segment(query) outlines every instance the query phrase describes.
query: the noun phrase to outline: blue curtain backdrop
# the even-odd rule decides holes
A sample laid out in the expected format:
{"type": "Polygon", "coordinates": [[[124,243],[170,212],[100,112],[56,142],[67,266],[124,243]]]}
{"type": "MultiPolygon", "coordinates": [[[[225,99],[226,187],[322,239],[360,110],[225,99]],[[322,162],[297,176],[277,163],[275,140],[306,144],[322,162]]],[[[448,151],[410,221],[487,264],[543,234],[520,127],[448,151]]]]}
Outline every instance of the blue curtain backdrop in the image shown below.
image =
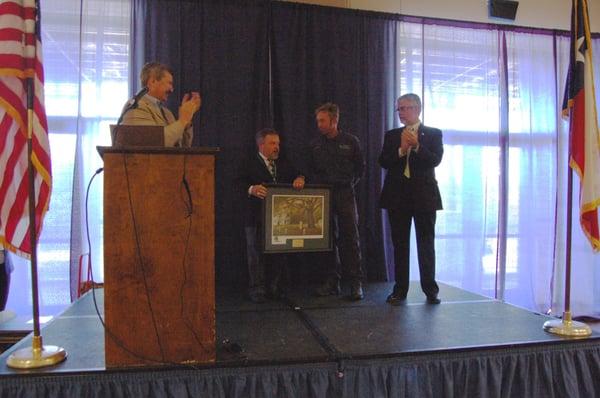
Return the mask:
{"type": "MultiPolygon", "coordinates": [[[[197,127],[194,145],[220,146],[221,151],[217,157],[216,260],[218,282],[245,284],[245,249],[240,220],[240,203],[243,198],[236,197],[233,185],[238,160],[248,152],[256,150],[253,139],[255,132],[262,127],[272,126],[282,133],[283,153],[303,168],[308,141],[318,134],[312,112],[321,103],[331,101],[341,105],[341,128],[358,136],[368,159],[375,159],[379,154],[385,122],[378,111],[386,107],[392,116],[393,99],[385,97],[385,67],[378,60],[387,58],[386,47],[370,46],[370,43],[385,43],[386,29],[394,28],[390,21],[367,18],[366,14],[358,21],[354,12],[342,13],[338,10],[325,7],[307,7],[268,1],[243,2],[150,0],[134,2],[134,11],[140,21],[136,28],[145,39],[141,59],[133,45],[133,64],[138,70],[145,61],[157,60],[173,66],[176,90],[169,99],[174,110],[183,92],[198,88],[203,96],[203,106],[195,121],[197,127]]],[[[387,272],[384,260],[380,213],[377,204],[381,173],[379,166],[370,160],[358,192],[362,247],[365,270],[371,280],[386,280],[387,272]]],[[[319,253],[292,257],[293,271],[292,277],[298,280],[313,281],[325,265],[319,253]]]]}
{"type": "Polygon", "coordinates": [[[321,104],[327,102],[337,103],[340,108],[340,128],[344,131],[355,135],[359,138],[367,162],[364,175],[356,191],[360,223],[360,232],[364,271],[370,280],[387,280],[388,273],[385,266],[382,233],[381,213],[378,207],[378,200],[381,183],[381,169],[377,163],[383,140],[383,133],[394,115],[394,97],[391,78],[392,68],[387,67],[384,60],[393,60],[395,55],[391,45],[395,24],[391,21],[380,18],[374,18],[368,13],[324,7],[274,2],[272,6],[272,93],[275,125],[288,136],[288,145],[295,150],[294,156],[299,164],[305,163],[308,147],[307,143],[320,133],[316,130],[314,110],[321,104]]]}
{"type": "Polygon", "coordinates": [[[134,13],[138,16],[134,21],[135,31],[144,39],[142,56],[138,57],[136,47],[140,42],[134,43],[132,53],[135,69],[139,71],[143,63],[153,60],[165,63],[173,68],[175,92],[169,97],[169,108],[176,110],[184,92],[200,91],[202,98],[202,108],[194,120],[195,133],[193,146],[215,146],[221,149],[216,159],[216,274],[218,283],[233,284],[245,284],[245,246],[240,215],[242,198],[238,197],[233,182],[239,161],[254,145],[254,135],[258,129],[272,125],[269,102],[268,30],[269,28],[269,1],[201,1],[142,0],[134,2],[134,13]]]}

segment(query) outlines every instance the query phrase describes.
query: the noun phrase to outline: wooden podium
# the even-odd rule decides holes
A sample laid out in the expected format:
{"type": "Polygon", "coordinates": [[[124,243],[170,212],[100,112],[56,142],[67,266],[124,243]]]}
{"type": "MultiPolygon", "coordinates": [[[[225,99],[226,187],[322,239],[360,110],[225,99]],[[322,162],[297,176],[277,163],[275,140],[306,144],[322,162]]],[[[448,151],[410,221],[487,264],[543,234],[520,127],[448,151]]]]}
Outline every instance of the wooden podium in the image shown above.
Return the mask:
{"type": "Polygon", "coordinates": [[[104,204],[105,356],[107,367],[206,363],[215,361],[214,219],[215,148],[98,147],[104,161],[104,204]]]}

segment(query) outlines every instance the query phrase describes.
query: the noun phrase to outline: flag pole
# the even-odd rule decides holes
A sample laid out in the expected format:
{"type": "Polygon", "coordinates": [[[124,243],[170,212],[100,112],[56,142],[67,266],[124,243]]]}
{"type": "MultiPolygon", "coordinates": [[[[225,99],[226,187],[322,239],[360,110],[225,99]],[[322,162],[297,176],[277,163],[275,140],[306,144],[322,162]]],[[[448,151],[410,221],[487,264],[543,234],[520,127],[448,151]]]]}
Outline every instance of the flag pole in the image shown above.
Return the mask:
{"type": "Polygon", "coordinates": [[[572,320],[572,316],[570,308],[571,276],[571,252],[572,230],[572,198],[573,172],[572,168],[568,165],[567,204],[567,218],[566,255],[565,278],[564,310],[562,319],[555,319],[546,321],[543,326],[544,330],[550,333],[568,337],[586,337],[592,334],[591,328],[585,323],[572,320]]]}
{"type": "Polygon", "coordinates": [[[32,340],[32,346],[18,350],[12,353],[7,360],[7,366],[20,369],[30,369],[51,366],[61,362],[66,359],[67,355],[66,351],[62,347],[54,346],[44,346],[42,342],[42,337],[40,331],[38,289],[37,256],[37,233],[35,211],[35,171],[32,160],[33,145],[32,141],[33,125],[33,105],[34,91],[33,78],[30,77],[26,79],[28,108],[27,111],[27,127],[28,173],[29,193],[28,197],[29,207],[29,233],[31,248],[31,267],[33,310],[33,320],[34,324],[32,340]]]}

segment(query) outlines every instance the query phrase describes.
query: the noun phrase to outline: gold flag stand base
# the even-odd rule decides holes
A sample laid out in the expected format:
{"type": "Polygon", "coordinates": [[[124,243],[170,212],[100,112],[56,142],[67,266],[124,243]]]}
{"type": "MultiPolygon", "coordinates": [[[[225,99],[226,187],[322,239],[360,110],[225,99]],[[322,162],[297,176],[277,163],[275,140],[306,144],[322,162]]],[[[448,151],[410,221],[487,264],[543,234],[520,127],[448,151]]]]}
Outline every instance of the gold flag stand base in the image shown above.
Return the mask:
{"type": "Polygon", "coordinates": [[[55,346],[43,346],[41,336],[34,336],[32,342],[32,347],[20,349],[11,354],[7,360],[7,366],[20,369],[31,369],[55,365],[65,360],[67,356],[66,352],[63,348],[55,346]]]}
{"type": "Polygon", "coordinates": [[[590,336],[592,332],[590,327],[586,324],[578,321],[573,321],[571,315],[570,311],[565,311],[562,320],[558,319],[546,321],[544,324],[544,331],[562,336],[571,337],[585,337],[590,336]]]}

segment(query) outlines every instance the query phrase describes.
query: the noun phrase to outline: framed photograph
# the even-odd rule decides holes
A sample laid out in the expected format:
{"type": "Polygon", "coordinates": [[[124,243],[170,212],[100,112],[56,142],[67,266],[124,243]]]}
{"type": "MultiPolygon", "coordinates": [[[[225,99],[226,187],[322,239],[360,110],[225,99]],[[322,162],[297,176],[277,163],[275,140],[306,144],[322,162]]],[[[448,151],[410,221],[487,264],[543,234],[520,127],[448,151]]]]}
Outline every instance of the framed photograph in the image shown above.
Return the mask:
{"type": "Polygon", "coordinates": [[[322,185],[307,185],[301,190],[296,190],[289,184],[269,184],[267,195],[263,203],[264,237],[264,253],[273,253],[323,251],[332,250],[330,219],[330,205],[331,187],[322,185]]]}

